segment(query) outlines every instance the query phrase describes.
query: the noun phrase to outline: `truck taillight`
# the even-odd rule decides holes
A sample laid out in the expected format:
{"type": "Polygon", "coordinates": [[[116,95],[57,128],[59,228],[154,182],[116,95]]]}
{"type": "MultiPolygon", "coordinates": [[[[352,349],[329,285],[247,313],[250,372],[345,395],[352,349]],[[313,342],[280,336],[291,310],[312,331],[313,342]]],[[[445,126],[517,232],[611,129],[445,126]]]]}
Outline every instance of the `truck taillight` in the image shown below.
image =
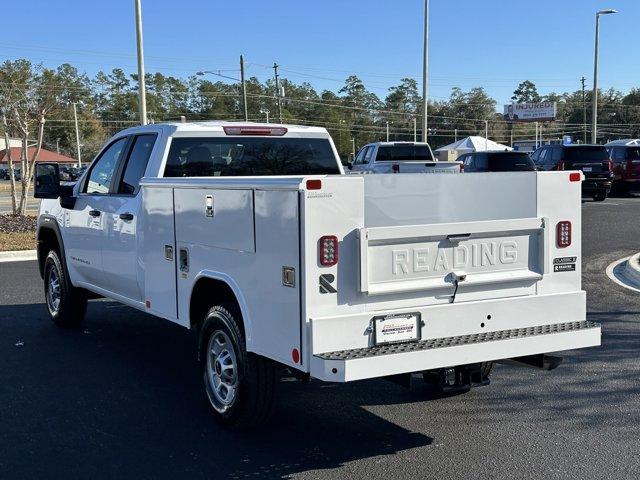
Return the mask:
{"type": "Polygon", "coordinates": [[[320,265],[325,266],[332,266],[338,264],[339,254],[339,248],[337,236],[329,235],[327,236],[322,236],[319,241],[319,259],[320,265]]]}
{"type": "Polygon", "coordinates": [[[284,127],[274,127],[252,126],[237,126],[224,126],[223,129],[226,135],[236,135],[259,136],[282,136],[287,133],[288,129],[284,127]]]}
{"type": "Polygon", "coordinates": [[[556,241],[557,247],[562,248],[567,247],[571,245],[571,239],[572,235],[571,231],[572,229],[570,221],[561,221],[557,223],[556,232],[556,241]]]}

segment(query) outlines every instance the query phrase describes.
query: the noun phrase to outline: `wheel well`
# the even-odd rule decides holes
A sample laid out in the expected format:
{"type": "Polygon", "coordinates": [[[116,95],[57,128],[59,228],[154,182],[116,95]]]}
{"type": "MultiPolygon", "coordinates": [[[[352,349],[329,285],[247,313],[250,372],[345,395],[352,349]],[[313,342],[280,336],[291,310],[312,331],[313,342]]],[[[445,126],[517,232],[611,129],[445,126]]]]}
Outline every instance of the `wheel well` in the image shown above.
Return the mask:
{"type": "Polygon", "coordinates": [[[56,233],[50,228],[41,228],[38,233],[37,239],[37,255],[40,274],[42,277],[44,274],[44,265],[49,251],[54,250],[59,251],[60,247],[56,233]]]}
{"type": "MultiPolygon", "coordinates": [[[[196,283],[193,289],[190,301],[190,328],[194,330],[198,330],[207,312],[212,306],[225,304],[235,310],[233,313],[237,314],[242,319],[241,309],[235,294],[226,282],[220,280],[208,278],[200,278],[196,283]]],[[[244,322],[240,321],[240,327],[244,335],[244,322]]]]}

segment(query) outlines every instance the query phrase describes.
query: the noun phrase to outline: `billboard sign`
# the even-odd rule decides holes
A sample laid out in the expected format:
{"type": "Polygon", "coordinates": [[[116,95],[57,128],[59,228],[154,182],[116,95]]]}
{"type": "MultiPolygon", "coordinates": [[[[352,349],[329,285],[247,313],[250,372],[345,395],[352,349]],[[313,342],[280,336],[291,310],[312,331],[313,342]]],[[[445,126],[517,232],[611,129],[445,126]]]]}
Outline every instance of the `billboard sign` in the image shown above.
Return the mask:
{"type": "Polygon", "coordinates": [[[540,102],[536,103],[515,103],[504,105],[504,120],[512,122],[523,122],[546,121],[551,121],[555,119],[557,110],[556,106],[556,102],[540,102]]]}

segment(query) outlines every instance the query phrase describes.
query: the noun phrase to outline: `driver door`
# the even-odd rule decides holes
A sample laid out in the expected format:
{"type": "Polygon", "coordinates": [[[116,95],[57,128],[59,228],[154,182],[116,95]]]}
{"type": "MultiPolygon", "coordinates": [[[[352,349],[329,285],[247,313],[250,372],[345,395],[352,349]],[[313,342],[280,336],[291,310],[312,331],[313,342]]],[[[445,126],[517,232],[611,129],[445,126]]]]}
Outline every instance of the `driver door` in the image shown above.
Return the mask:
{"type": "Polygon", "coordinates": [[[109,195],[120,159],[125,155],[129,142],[129,137],[123,137],[113,141],[103,150],[92,164],[84,180],[83,185],[79,185],[79,191],[74,208],[65,210],[65,227],[63,231],[68,270],[73,284],[83,283],[104,288],[104,279],[102,257],[102,245],[106,219],[103,212],[109,211],[109,204],[112,200],[109,195]]]}

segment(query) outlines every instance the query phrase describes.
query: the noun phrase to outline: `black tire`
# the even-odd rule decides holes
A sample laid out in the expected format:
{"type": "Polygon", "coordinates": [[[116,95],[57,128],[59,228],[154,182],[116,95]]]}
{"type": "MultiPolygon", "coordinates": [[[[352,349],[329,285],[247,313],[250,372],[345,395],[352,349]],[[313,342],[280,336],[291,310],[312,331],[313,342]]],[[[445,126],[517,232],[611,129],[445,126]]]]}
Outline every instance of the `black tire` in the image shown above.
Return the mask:
{"type": "Polygon", "coordinates": [[[593,198],[594,201],[600,202],[605,200],[607,196],[606,192],[596,192],[598,193],[594,193],[593,198]]]}
{"type": "Polygon", "coordinates": [[[494,362],[482,362],[481,367],[482,375],[483,379],[488,379],[492,371],[494,366],[494,362]]]}
{"type": "Polygon", "coordinates": [[[61,327],[77,327],[84,319],[87,307],[87,295],[84,289],[74,287],[70,281],[66,269],[63,264],[57,251],[50,250],[45,260],[44,271],[44,284],[45,298],[48,312],[51,319],[55,324],[61,327]],[[58,279],[55,283],[51,280],[58,279]],[[53,293],[56,289],[57,284],[57,293],[53,293]]]}
{"type": "Polygon", "coordinates": [[[237,429],[247,429],[267,423],[273,412],[278,382],[278,366],[271,360],[246,351],[245,337],[241,328],[241,317],[237,309],[229,305],[219,305],[211,308],[206,314],[200,335],[200,359],[205,393],[217,421],[224,426],[237,429]],[[226,373],[230,369],[234,373],[226,373]]]}

